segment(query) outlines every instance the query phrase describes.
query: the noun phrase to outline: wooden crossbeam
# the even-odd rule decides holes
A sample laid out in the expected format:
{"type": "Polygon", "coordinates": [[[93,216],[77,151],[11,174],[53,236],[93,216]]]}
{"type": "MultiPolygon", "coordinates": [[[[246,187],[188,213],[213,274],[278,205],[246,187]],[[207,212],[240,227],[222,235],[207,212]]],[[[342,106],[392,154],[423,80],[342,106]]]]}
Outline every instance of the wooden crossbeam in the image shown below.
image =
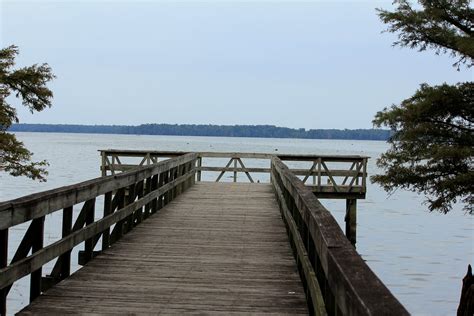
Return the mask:
{"type": "MultiPolygon", "coordinates": [[[[249,172],[248,171],[244,171],[248,178],[251,183],[254,183],[254,181],[249,172]]],[[[244,164],[241,159],[242,158],[237,158],[237,160],[243,169],[245,169],[246,168],[244,164]]]]}
{"type": "MultiPolygon", "coordinates": [[[[355,175],[357,176],[354,176],[349,184],[349,192],[350,192],[356,179],[358,179],[358,175],[355,175]]],[[[361,168],[363,164],[361,163],[359,163],[356,170],[357,172],[357,174],[359,173],[361,168]]]]}
{"type": "MultiPolygon", "coordinates": [[[[351,165],[351,166],[349,170],[350,171],[352,171],[354,167],[356,164],[356,162],[353,162],[351,165]]],[[[343,181],[342,184],[343,185],[345,185],[346,181],[348,180],[349,176],[346,176],[343,181]]]]}
{"type": "Polygon", "coordinates": [[[304,178],[302,181],[304,182],[302,183],[305,183],[314,170],[314,169],[317,165],[317,164],[316,160],[312,165],[308,172],[308,173],[304,178]]]}
{"type": "Polygon", "coordinates": [[[327,166],[324,161],[321,161],[321,164],[322,166],[325,170],[332,184],[333,185],[336,192],[339,192],[338,186],[331,174],[327,166]]]}
{"type": "MultiPolygon", "coordinates": [[[[215,182],[219,182],[223,175],[224,175],[226,171],[222,171],[217,178],[215,182]]],[[[234,160],[234,158],[231,158],[225,167],[225,168],[229,168],[232,163],[234,160]]]]}

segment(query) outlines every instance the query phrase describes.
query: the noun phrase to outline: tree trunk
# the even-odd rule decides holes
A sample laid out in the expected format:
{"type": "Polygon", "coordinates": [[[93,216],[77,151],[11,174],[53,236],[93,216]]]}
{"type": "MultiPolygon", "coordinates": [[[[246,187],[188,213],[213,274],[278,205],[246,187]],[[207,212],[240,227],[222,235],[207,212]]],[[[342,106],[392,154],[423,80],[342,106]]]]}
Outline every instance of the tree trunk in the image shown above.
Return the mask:
{"type": "Polygon", "coordinates": [[[471,265],[468,265],[468,270],[466,275],[463,279],[463,283],[462,288],[460,302],[457,312],[458,316],[474,316],[474,278],[472,274],[472,270],[471,265]]]}

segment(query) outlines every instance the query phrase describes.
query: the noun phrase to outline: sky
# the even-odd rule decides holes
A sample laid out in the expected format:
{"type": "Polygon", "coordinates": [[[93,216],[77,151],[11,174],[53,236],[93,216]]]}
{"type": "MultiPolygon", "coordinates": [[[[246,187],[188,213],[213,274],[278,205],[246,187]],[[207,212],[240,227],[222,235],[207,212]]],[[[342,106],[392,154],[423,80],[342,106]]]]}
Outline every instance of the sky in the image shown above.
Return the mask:
{"type": "Polygon", "coordinates": [[[412,95],[421,83],[438,84],[473,80],[473,72],[464,68],[458,71],[451,65],[456,61],[445,55],[437,56],[431,51],[422,52],[392,46],[396,35],[381,32],[387,27],[378,19],[375,8],[394,9],[390,1],[206,1],[44,1],[0,0],[0,43],[2,48],[13,44],[19,46],[18,67],[47,62],[57,77],[49,86],[54,92],[53,107],[31,115],[17,100],[9,99],[17,106],[21,123],[133,125],[148,123],[197,124],[266,124],[296,128],[371,128],[375,113],[412,95]]]}

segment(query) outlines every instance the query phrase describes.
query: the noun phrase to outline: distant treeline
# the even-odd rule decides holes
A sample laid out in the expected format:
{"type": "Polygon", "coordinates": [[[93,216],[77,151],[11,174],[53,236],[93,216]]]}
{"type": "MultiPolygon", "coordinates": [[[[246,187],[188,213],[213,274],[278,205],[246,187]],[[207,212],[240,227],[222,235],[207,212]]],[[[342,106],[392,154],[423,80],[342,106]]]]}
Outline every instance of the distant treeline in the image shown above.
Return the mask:
{"type": "Polygon", "coordinates": [[[83,133],[116,134],[155,135],[207,136],[232,137],[286,138],[317,139],[341,139],[364,140],[387,140],[390,135],[390,130],[374,129],[311,129],[307,130],[303,128],[299,129],[295,129],[275,126],[271,125],[235,125],[231,126],[221,125],[168,124],[144,124],[137,126],[113,125],[79,125],[47,124],[15,124],[8,130],[12,131],[31,132],[83,133]]]}

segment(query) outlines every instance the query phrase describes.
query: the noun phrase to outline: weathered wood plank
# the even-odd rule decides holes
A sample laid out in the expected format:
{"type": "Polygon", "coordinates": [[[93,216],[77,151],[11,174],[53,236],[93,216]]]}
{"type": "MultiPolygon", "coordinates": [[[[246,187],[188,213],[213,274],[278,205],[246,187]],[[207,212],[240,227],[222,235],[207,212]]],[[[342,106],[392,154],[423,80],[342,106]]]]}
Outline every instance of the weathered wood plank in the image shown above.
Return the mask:
{"type": "Polygon", "coordinates": [[[184,313],[225,314],[258,314],[267,313],[286,315],[292,314],[307,315],[306,299],[288,242],[285,230],[271,186],[259,184],[223,183],[198,183],[191,187],[81,269],[53,287],[22,311],[20,315],[85,313],[104,314],[128,313],[133,314],[180,314],[184,313]]]}
{"type": "Polygon", "coordinates": [[[31,272],[41,268],[44,264],[68,251],[80,243],[101,233],[107,228],[132,214],[138,208],[143,206],[148,203],[153,199],[160,195],[170,191],[176,185],[186,181],[195,174],[188,174],[177,179],[148,194],[141,199],[93,223],[78,231],[72,233],[66,237],[36,252],[35,254],[23,259],[0,270],[0,289],[4,288],[20,278],[31,273],[31,272]]]}
{"type": "Polygon", "coordinates": [[[288,209],[284,201],[283,193],[279,187],[275,186],[275,192],[280,203],[283,217],[288,226],[292,240],[294,241],[298,260],[301,264],[302,268],[302,272],[305,276],[306,281],[309,294],[309,300],[311,300],[311,305],[316,315],[327,315],[327,313],[320,285],[316,277],[308,257],[308,254],[304,246],[304,243],[299,233],[297,226],[288,209]]]}

